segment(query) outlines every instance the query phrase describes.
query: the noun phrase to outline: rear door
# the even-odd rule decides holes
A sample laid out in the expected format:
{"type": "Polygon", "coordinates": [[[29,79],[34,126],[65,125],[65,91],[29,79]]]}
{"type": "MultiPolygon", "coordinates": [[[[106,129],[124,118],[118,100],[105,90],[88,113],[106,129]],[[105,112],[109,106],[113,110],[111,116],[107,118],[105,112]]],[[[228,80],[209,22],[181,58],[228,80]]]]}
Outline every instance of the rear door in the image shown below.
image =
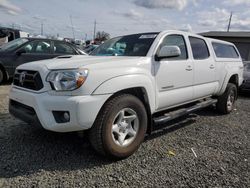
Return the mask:
{"type": "Polygon", "coordinates": [[[25,53],[19,54],[19,56],[17,52],[16,59],[13,63],[13,67],[15,68],[20,65],[25,63],[35,61],[47,59],[53,58],[52,50],[51,45],[51,41],[44,39],[46,40],[34,40],[29,42],[19,49],[16,51],[23,50],[24,50],[25,53]]]}
{"type": "Polygon", "coordinates": [[[194,99],[202,98],[213,94],[218,84],[216,81],[216,68],[215,61],[211,54],[208,46],[205,40],[202,38],[197,37],[189,36],[189,39],[192,51],[192,56],[194,68],[194,99]]]}

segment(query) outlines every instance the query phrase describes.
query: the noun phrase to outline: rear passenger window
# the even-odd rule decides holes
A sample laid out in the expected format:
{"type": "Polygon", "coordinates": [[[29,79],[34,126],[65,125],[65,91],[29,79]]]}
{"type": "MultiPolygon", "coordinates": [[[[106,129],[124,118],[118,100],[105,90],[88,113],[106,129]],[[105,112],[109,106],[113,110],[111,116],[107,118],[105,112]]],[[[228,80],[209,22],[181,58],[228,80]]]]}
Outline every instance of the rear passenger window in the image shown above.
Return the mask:
{"type": "Polygon", "coordinates": [[[239,55],[236,50],[234,46],[226,44],[219,43],[213,42],[212,45],[216,55],[219,58],[239,58],[239,55]]]}
{"type": "Polygon", "coordinates": [[[208,49],[206,42],[202,39],[194,37],[189,37],[190,42],[193,54],[193,58],[196,60],[201,60],[209,58],[210,55],[208,49]]]}

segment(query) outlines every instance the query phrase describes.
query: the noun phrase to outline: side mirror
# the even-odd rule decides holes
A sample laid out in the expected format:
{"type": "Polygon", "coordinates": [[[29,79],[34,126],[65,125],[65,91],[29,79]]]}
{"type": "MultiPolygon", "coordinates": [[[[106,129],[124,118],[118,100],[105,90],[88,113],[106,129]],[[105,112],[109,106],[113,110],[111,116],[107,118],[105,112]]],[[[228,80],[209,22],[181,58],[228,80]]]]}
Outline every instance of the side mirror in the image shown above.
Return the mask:
{"type": "Polygon", "coordinates": [[[181,51],[179,47],[177,46],[163,46],[160,50],[156,55],[156,60],[158,61],[165,58],[178,57],[181,55],[181,51]]]}
{"type": "Polygon", "coordinates": [[[23,48],[17,51],[16,52],[17,55],[19,56],[24,53],[26,53],[26,50],[23,48]]]}

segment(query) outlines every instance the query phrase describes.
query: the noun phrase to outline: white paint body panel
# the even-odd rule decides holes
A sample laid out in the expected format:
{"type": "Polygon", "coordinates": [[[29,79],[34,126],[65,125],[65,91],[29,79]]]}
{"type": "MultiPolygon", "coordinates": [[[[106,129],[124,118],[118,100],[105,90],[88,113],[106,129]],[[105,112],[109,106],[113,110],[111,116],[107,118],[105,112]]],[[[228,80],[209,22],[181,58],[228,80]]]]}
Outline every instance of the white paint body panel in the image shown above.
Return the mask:
{"type": "Polygon", "coordinates": [[[156,88],[156,92],[158,95],[157,110],[163,109],[169,106],[176,105],[193,99],[193,71],[186,71],[186,67],[190,65],[191,66],[194,64],[190,61],[161,61],[155,63],[155,68],[156,88]]]}

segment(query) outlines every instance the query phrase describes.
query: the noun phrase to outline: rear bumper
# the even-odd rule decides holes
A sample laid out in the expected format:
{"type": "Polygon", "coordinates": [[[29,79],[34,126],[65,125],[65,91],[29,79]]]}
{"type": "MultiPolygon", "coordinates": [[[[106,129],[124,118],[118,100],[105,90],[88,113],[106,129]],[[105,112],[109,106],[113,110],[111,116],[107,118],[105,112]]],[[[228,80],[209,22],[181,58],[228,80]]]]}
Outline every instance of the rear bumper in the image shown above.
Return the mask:
{"type": "Polygon", "coordinates": [[[57,132],[67,132],[85,130],[91,128],[94,122],[99,111],[105,102],[111,95],[105,95],[71,96],[57,96],[51,95],[46,92],[42,93],[34,93],[25,91],[12,87],[9,96],[10,100],[9,104],[9,110],[12,115],[30,124],[42,125],[45,129],[57,132]],[[70,115],[70,120],[65,123],[58,122],[53,112],[57,111],[67,111],[70,115]]]}

